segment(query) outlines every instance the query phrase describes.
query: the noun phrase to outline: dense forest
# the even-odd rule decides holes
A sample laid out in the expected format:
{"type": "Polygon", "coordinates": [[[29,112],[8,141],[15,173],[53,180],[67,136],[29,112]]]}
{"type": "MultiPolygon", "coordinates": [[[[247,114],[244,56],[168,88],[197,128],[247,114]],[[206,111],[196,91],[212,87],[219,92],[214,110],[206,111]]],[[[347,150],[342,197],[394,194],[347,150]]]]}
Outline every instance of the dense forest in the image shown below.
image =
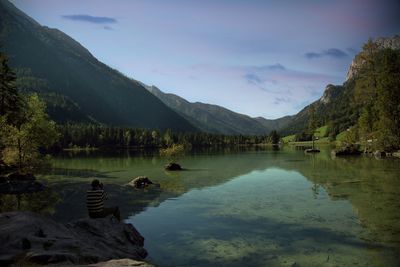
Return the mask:
{"type": "Polygon", "coordinates": [[[217,146],[252,145],[261,144],[278,144],[280,139],[279,135],[276,131],[272,131],[269,135],[255,136],[257,135],[230,135],[203,133],[174,132],[170,130],[162,132],[158,130],[125,128],[91,124],[65,124],[57,127],[61,135],[60,141],[56,144],[55,148],[79,148],[102,147],[167,147],[173,144],[186,144],[194,147],[217,146]]]}

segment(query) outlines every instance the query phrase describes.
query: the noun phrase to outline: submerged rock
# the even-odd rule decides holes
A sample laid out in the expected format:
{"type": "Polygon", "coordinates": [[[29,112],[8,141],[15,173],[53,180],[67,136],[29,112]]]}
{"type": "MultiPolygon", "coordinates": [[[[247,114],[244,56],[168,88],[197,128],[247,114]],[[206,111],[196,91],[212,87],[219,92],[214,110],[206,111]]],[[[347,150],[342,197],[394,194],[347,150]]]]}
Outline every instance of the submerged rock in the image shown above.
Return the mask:
{"type": "Polygon", "coordinates": [[[113,259],[128,258],[138,260],[142,260],[147,256],[147,252],[143,247],[144,239],[136,229],[130,224],[121,223],[111,219],[110,217],[99,219],[83,219],[67,224],[58,223],[53,220],[31,212],[10,212],[0,214],[0,265],[3,266],[9,264],[22,262],[26,263],[47,264],[54,263],[89,264],[113,259]]]}
{"type": "Polygon", "coordinates": [[[94,264],[88,265],[91,267],[127,267],[131,266],[140,267],[153,267],[155,266],[148,263],[140,261],[133,260],[131,259],[119,259],[117,260],[111,260],[106,262],[102,262],[94,264]]]}
{"type": "Polygon", "coordinates": [[[149,185],[154,183],[147,177],[145,176],[140,176],[138,177],[137,177],[127,184],[129,186],[131,186],[135,188],[140,188],[138,189],[144,188],[149,185]]]}
{"type": "Polygon", "coordinates": [[[182,168],[179,164],[175,163],[170,163],[166,165],[165,164],[165,169],[171,171],[175,171],[182,170],[182,168]]]}

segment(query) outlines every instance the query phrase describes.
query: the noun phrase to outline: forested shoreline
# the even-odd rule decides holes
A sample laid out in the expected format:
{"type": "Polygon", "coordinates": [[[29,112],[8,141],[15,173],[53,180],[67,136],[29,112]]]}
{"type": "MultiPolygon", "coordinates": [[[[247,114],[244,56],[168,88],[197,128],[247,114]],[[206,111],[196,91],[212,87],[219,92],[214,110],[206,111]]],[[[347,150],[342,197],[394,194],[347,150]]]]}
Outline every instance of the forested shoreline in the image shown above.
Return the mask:
{"type": "Polygon", "coordinates": [[[112,127],[103,125],[87,124],[67,124],[56,126],[61,137],[58,142],[54,145],[54,149],[94,148],[110,147],[127,148],[141,147],[144,148],[153,148],[168,147],[174,144],[182,144],[194,147],[225,146],[249,145],[272,144],[278,144],[280,139],[279,135],[276,131],[260,136],[211,134],[198,132],[196,133],[174,132],[170,130],[163,132],[158,130],[142,129],[136,129],[120,127],[112,127]]]}

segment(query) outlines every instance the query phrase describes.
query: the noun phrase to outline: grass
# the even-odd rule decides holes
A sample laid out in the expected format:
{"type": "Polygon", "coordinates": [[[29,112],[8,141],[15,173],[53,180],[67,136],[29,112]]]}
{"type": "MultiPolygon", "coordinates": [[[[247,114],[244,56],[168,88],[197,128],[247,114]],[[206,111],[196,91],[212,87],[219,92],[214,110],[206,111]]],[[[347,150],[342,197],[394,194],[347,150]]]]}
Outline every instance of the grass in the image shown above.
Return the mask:
{"type": "MultiPolygon", "coordinates": [[[[317,128],[315,132],[315,137],[319,138],[317,139],[319,140],[315,140],[315,143],[319,144],[324,143],[330,143],[329,139],[330,138],[326,137],[328,133],[328,127],[329,126],[325,125],[324,126],[317,128]]],[[[303,144],[307,145],[312,143],[311,141],[295,142],[295,135],[290,135],[282,138],[282,139],[284,143],[297,144],[303,144]]]]}
{"type": "Polygon", "coordinates": [[[347,135],[347,131],[344,131],[340,133],[336,136],[336,141],[340,141],[342,142],[346,139],[347,135]]]}
{"type": "Polygon", "coordinates": [[[328,134],[328,126],[326,125],[321,127],[320,127],[316,129],[315,134],[315,136],[321,139],[321,138],[325,138],[328,134]]]}
{"type": "Polygon", "coordinates": [[[282,138],[283,142],[286,143],[293,142],[295,138],[295,135],[288,135],[290,136],[286,136],[282,138]]]}

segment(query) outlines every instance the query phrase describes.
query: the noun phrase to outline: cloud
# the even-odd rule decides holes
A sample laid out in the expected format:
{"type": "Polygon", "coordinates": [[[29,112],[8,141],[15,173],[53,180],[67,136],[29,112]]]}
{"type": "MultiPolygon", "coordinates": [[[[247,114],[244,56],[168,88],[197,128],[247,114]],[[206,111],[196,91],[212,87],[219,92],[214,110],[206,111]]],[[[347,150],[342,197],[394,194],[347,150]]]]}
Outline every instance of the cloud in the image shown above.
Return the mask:
{"type": "Polygon", "coordinates": [[[119,22],[114,18],[110,17],[102,17],[94,16],[83,14],[78,14],[76,15],[63,15],[62,18],[69,20],[86,22],[90,23],[99,24],[108,24],[115,23],[119,22]]]}
{"type": "MultiPolygon", "coordinates": [[[[286,67],[279,63],[275,63],[277,64],[268,65],[254,66],[250,67],[247,69],[247,73],[243,76],[247,82],[251,84],[258,85],[262,84],[268,80],[269,79],[265,79],[266,73],[274,73],[279,72],[286,71],[286,67]]],[[[269,81],[272,82],[273,84],[273,81],[269,81]]]]}
{"type": "Polygon", "coordinates": [[[277,63],[272,65],[268,65],[258,66],[254,68],[260,71],[266,71],[270,70],[275,71],[285,71],[286,69],[286,67],[285,67],[279,63],[277,63]]]}
{"type": "Polygon", "coordinates": [[[326,57],[339,58],[343,58],[348,57],[348,54],[342,50],[337,48],[331,48],[327,50],[325,50],[319,53],[317,52],[311,52],[305,53],[305,57],[309,59],[319,58],[326,57]]]}
{"type": "Polygon", "coordinates": [[[248,73],[244,75],[244,77],[247,81],[248,83],[253,84],[261,84],[263,82],[261,78],[257,75],[253,73],[248,73]]]}
{"type": "Polygon", "coordinates": [[[112,27],[108,26],[104,26],[103,28],[104,30],[108,30],[113,31],[114,29],[112,27]]]}
{"type": "Polygon", "coordinates": [[[305,53],[305,57],[309,58],[307,59],[319,58],[323,56],[322,54],[313,52],[307,52],[309,53],[305,53]]]}
{"type": "Polygon", "coordinates": [[[289,103],[292,101],[288,98],[284,97],[276,97],[274,101],[274,104],[277,105],[281,104],[282,103],[289,103]]]}

